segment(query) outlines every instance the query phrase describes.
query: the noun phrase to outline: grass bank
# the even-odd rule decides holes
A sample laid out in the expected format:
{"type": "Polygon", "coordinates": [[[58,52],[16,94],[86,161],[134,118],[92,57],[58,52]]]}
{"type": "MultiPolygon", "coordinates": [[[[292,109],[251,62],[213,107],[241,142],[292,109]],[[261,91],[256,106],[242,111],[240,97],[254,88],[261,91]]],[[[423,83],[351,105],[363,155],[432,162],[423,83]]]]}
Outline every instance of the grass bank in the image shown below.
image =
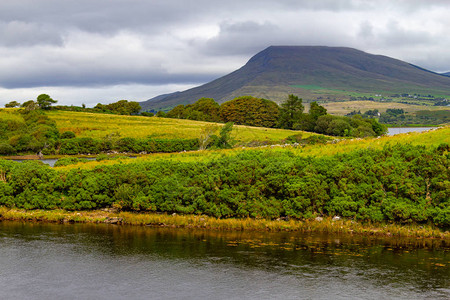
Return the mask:
{"type": "Polygon", "coordinates": [[[404,237],[419,238],[450,239],[450,232],[441,230],[429,225],[404,224],[362,223],[344,219],[334,220],[330,217],[319,220],[315,219],[296,220],[292,219],[286,220],[279,219],[275,220],[244,218],[232,218],[222,219],[201,215],[189,215],[125,212],[114,212],[102,210],[88,211],[42,210],[23,210],[0,207],[0,220],[8,220],[38,222],[69,223],[107,223],[121,225],[152,226],[158,227],[191,228],[230,231],[276,231],[346,234],[387,237],[404,237]]]}

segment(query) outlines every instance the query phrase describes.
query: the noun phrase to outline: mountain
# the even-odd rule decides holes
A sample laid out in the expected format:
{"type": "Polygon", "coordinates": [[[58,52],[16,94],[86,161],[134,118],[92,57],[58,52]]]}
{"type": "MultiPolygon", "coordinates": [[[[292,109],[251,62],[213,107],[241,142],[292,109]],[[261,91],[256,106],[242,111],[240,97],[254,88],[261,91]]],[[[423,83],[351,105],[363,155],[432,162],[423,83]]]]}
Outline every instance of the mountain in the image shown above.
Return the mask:
{"type": "Polygon", "coordinates": [[[446,72],[448,73],[442,73],[442,75],[446,76],[450,76],[450,72],[446,72]]]}
{"type": "Polygon", "coordinates": [[[153,110],[169,109],[179,104],[187,104],[192,103],[202,97],[212,98],[221,103],[239,96],[248,95],[269,99],[279,102],[285,99],[287,95],[292,93],[306,100],[325,99],[332,100],[349,100],[353,96],[368,96],[378,94],[388,95],[393,93],[450,95],[450,77],[444,76],[405,62],[385,56],[369,54],[352,48],[316,46],[271,46],[255,55],[241,68],[231,73],[206,84],[181,92],[159,96],[141,103],[143,110],[153,110]]]}

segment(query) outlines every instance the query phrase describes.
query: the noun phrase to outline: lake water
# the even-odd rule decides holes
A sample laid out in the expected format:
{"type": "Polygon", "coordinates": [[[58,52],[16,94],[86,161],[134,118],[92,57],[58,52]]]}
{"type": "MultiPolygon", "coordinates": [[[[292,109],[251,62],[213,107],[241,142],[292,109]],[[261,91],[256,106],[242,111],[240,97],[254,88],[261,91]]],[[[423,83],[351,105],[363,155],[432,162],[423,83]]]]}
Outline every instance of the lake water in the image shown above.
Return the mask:
{"type": "Polygon", "coordinates": [[[391,136],[392,135],[401,134],[399,133],[417,132],[421,132],[436,128],[438,127],[390,127],[389,126],[387,135],[391,136]]]}
{"type": "Polygon", "coordinates": [[[2,299],[410,299],[450,299],[449,245],[439,240],[422,241],[418,240],[380,239],[365,237],[314,235],[296,233],[252,233],[123,226],[100,224],[37,224],[4,221],[0,223],[0,294],[2,299]]]}
{"type": "MultiPolygon", "coordinates": [[[[54,167],[55,164],[58,159],[42,159],[37,161],[40,161],[52,167],[54,167]]],[[[14,161],[21,162],[25,160],[22,159],[14,159],[14,161]]],[[[95,158],[85,158],[88,160],[95,160],[95,158]]]]}

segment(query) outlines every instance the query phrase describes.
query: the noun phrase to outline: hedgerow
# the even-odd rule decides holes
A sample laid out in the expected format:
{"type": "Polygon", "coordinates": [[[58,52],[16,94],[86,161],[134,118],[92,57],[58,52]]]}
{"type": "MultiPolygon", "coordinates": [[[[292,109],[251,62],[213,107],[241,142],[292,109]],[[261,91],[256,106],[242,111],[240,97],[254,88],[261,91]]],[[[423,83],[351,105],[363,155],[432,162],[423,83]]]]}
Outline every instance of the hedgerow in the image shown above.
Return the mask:
{"type": "Polygon", "coordinates": [[[305,218],[336,215],[363,221],[391,221],[399,223],[432,223],[443,228],[450,227],[450,157],[448,144],[431,149],[421,146],[397,145],[387,146],[380,150],[360,150],[338,155],[319,157],[297,157],[289,150],[274,152],[259,150],[244,151],[232,156],[223,156],[210,161],[178,162],[173,160],[143,161],[127,164],[101,165],[91,170],[73,169],[59,170],[34,162],[19,163],[0,159],[0,201],[0,205],[19,208],[61,208],[70,210],[115,207],[123,210],[202,214],[223,218],[229,217],[275,218],[282,217],[305,218]]]}

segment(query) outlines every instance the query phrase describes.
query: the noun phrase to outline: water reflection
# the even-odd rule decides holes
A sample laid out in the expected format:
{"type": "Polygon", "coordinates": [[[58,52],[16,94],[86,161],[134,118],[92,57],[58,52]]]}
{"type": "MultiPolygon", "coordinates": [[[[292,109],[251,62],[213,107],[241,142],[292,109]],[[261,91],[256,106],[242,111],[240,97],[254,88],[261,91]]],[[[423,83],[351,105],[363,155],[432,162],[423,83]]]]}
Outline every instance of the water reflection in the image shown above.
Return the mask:
{"type": "Polygon", "coordinates": [[[81,293],[87,298],[126,295],[141,299],[144,293],[153,292],[153,298],[193,298],[206,297],[218,299],[243,298],[393,298],[446,298],[450,297],[448,262],[449,245],[445,241],[431,240],[408,240],[345,236],[309,235],[294,233],[238,232],[219,232],[213,231],[84,224],[62,225],[1,222],[0,227],[0,261],[1,271],[0,286],[25,297],[32,296],[53,297],[60,294],[70,295],[75,292],[73,282],[86,290],[81,293]],[[42,278],[48,279],[46,291],[41,290],[42,278]]]}

